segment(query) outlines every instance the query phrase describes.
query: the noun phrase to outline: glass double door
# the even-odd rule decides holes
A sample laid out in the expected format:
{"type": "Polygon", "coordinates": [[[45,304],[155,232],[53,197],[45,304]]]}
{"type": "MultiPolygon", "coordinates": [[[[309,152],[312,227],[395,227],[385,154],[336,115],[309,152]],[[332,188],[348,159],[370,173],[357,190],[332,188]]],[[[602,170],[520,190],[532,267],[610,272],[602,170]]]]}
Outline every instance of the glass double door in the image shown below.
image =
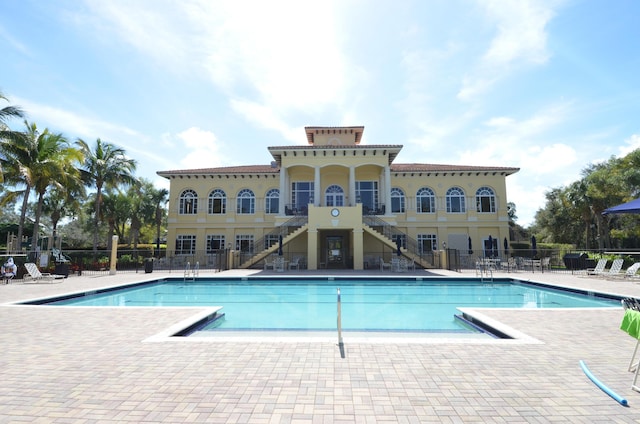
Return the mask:
{"type": "Polygon", "coordinates": [[[326,236],[326,259],[328,268],[340,268],[344,267],[345,263],[345,247],[344,243],[343,236],[326,236]]]}

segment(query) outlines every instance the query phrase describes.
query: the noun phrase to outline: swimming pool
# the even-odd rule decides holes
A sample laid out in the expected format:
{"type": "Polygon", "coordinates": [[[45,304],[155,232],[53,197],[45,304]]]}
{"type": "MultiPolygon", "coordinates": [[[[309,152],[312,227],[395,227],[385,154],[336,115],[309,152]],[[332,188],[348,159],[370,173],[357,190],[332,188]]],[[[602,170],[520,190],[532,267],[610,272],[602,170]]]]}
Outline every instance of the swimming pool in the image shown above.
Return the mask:
{"type": "Polygon", "coordinates": [[[161,307],[166,306],[222,306],[222,310],[196,331],[202,332],[231,330],[238,331],[336,331],[337,289],[341,290],[341,305],[342,327],[344,331],[387,332],[417,332],[476,333],[479,329],[456,317],[458,307],[559,308],[604,307],[620,307],[619,299],[555,289],[549,287],[507,279],[487,283],[472,279],[427,279],[339,278],[242,278],[213,278],[190,281],[166,279],[112,289],[106,289],[37,302],[52,305],[83,306],[161,307]]]}

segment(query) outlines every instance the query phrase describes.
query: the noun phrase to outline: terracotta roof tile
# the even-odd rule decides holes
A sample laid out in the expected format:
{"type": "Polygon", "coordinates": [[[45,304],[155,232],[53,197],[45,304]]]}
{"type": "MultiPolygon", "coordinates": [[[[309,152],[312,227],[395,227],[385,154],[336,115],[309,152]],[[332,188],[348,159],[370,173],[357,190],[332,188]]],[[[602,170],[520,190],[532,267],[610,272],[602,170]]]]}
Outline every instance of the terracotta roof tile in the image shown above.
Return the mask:
{"type": "Polygon", "coordinates": [[[433,164],[411,163],[409,164],[391,164],[390,168],[392,172],[493,172],[493,171],[514,173],[520,170],[519,168],[509,167],[504,167],[465,165],[433,164]]]}

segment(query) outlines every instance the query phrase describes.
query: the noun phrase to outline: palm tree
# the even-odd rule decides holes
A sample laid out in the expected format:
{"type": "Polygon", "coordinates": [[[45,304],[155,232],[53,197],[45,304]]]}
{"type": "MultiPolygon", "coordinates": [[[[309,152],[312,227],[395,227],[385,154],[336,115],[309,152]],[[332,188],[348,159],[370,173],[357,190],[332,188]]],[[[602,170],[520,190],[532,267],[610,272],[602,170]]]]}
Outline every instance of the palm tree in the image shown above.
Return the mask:
{"type": "Polygon", "coordinates": [[[77,212],[80,208],[81,204],[80,199],[85,197],[84,188],[81,184],[75,187],[68,186],[62,187],[54,186],[52,190],[49,190],[44,200],[42,207],[42,211],[47,214],[51,220],[52,226],[52,239],[55,243],[57,236],[57,228],[58,224],[63,217],[70,216],[77,216],[77,212]]]}
{"type": "Polygon", "coordinates": [[[32,190],[38,195],[34,226],[32,248],[37,246],[39,223],[45,193],[50,186],[54,185],[63,186],[78,178],[78,174],[73,163],[81,159],[80,152],[70,146],[62,134],[53,134],[46,129],[40,133],[35,123],[28,123],[25,119],[26,130],[21,137],[16,137],[3,144],[3,151],[6,161],[6,180],[17,189],[7,192],[3,197],[3,203],[22,196],[22,203],[18,231],[18,240],[22,240],[24,229],[29,198],[32,190]]]}
{"type": "Polygon", "coordinates": [[[162,223],[165,215],[165,211],[164,206],[168,200],[169,191],[165,188],[157,189],[153,188],[150,192],[151,199],[155,207],[155,214],[156,236],[156,255],[159,255],[160,249],[160,236],[162,223]]]}
{"type": "Polygon", "coordinates": [[[51,133],[48,129],[40,132],[35,124],[24,121],[26,128],[23,137],[15,138],[5,151],[9,161],[8,170],[9,180],[22,186],[25,188],[12,192],[14,196],[22,195],[22,206],[17,239],[21,240],[27,211],[29,197],[32,190],[37,194],[37,199],[32,242],[32,249],[37,247],[39,232],[39,223],[46,192],[52,186],[62,187],[78,185],[80,180],[75,165],[82,160],[81,152],[70,146],[64,135],[51,133]]]}
{"type": "MultiPolygon", "coordinates": [[[[20,118],[24,116],[23,112],[19,107],[13,106],[6,106],[0,110],[0,182],[4,182],[3,169],[3,163],[6,159],[4,152],[4,143],[11,143],[16,137],[20,137],[20,133],[9,130],[6,124],[6,120],[13,118],[20,118]]],[[[8,100],[0,91],[0,100],[8,101],[8,100]]]]}
{"type": "Polygon", "coordinates": [[[78,139],[77,143],[84,156],[84,163],[82,171],[84,175],[86,184],[96,188],[96,192],[94,212],[94,225],[93,248],[94,254],[97,254],[98,238],[98,225],[100,221],[100,209],[102,201],[102,193],[104,188],[115,187],[121,184],[132,184],[136,182],[133,173],[136,168],[136,164],[135,160],[127,158],[124,149],[119,148],[98,138],[93,149],[82,139],[78,139]]]}

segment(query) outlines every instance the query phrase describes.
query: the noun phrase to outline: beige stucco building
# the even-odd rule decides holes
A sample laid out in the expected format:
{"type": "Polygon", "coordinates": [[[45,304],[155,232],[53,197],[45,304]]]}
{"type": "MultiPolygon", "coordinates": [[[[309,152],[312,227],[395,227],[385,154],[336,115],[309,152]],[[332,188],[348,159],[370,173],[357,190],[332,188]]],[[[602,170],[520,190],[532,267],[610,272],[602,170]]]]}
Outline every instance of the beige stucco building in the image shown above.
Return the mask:
{"type": "Polygon", "coordinates": [[[234,252],[233,267],[262,267],[277,254],[286,261],[287,267],[362,269],[385,266],[393,260],[424,267],[441,266],[443,248],[455,249],[463,255],[482,256],[491,241],[494,251],[502,251],[504,240],[509,234],[505,177],[517,172],[519,168],[394,162],[403,145],[361,145],[364,127],[305,127],[307,145],[273,146],[267,148],[273,158],[272,164],[183,170],[159,171],[159,175],[170,180],[170,206],[168,218],[167,253],[168,257],[189,257],[191,261],[208,262],[221,250],[228,249],[234,252]]]}

